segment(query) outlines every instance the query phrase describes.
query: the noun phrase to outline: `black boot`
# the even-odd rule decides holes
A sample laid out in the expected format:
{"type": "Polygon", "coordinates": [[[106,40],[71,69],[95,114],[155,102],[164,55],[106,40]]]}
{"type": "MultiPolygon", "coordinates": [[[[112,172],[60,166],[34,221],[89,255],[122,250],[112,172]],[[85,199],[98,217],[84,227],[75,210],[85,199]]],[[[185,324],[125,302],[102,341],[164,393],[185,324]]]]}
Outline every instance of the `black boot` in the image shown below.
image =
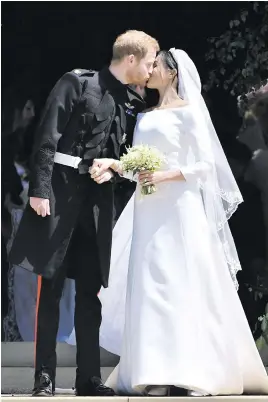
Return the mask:
{"type": "Polygon", "coordinates": [[[41,371],[41,372],[35,374],[35,381],[34,388],[32,392],[32,396],[49,397],[54,395],[55,389],[51,378],[49,374],[45,372],[41,371]]]}
{"type": "Polygon", "coordinates": [[[114,396],[115,392],[110,388],[105,386],[102,381],[99,377],[93,377],[89,378],[86,382],[82,382],[81,377],[80,379],[78,375],[76,378],[76,382],[75,389],[76,396],[94,396],[107,397],[114,396]]]}

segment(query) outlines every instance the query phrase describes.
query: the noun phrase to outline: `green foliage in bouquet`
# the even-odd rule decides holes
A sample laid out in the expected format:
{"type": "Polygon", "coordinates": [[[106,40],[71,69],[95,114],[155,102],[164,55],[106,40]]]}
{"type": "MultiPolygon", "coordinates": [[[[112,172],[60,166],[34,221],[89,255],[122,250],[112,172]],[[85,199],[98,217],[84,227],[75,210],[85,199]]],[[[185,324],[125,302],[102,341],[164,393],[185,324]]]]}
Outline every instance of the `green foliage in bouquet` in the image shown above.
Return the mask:
{"type": "MultiPolygon", "coordinates": [[[[128,172],[132,172],[134,176],[142,171],[147,171],[154,172],[160,169],[165,160],[164,155],[155,147],[150,146],[142,144],[127,148],[127,153],[123,155],[120,159],[123,171],[128,172]]],[[[143,185],[141,188],[141,195],[148,195],[154,193],[156,189],[155,185],[143,185]]]]}

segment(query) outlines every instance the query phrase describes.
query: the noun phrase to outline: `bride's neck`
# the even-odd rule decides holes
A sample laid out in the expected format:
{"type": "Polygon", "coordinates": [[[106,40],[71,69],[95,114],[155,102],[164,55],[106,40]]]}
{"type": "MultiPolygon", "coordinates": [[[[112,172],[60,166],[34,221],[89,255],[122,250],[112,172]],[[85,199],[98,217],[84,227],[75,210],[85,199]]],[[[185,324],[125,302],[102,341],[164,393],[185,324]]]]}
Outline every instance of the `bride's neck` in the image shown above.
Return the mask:
{"type": "Polygon", "coordinates": [[[167,88],[163,88],[159,89],[159,99],[157,107],[165,107],[179,100],[179,96],[176,90],[176,89],[171,86],[167,88]]]}

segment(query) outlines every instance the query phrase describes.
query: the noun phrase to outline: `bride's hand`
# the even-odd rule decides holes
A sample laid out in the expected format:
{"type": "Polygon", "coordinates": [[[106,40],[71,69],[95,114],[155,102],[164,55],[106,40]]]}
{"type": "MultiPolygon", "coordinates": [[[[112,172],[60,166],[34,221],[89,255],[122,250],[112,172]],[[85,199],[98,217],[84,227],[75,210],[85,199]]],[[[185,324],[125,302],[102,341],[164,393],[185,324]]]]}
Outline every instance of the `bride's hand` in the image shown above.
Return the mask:
{"type": "Polygon", "coordinates": [[[149,172],[151,171],[143,171],[139,173],[139,181],[142,186],[147,186],[160,183],[165,181],[168,179],[167,172],[163,171],[149,172]]]}
{"type": "Polygon", "coordinates": [[[94,159],[93,163],[90,169],[89,168],[89,173],[90,173],[92,178],[94,179],[99,176],[108,171],[114,165],[115,161],[114,159],[108,158],[103,158],[101,159],[94,159]]]}
{"type": "Polygon", "coordinates": [[[172,181],[185,181],[185,178],[182,173],[180,169],[176,169],[178,170],[159,171],[153,172],[147,171],[143,171],[139,173],[139,181],[142,186],[146,186],[153,185],[163,182],[172,181]]]}

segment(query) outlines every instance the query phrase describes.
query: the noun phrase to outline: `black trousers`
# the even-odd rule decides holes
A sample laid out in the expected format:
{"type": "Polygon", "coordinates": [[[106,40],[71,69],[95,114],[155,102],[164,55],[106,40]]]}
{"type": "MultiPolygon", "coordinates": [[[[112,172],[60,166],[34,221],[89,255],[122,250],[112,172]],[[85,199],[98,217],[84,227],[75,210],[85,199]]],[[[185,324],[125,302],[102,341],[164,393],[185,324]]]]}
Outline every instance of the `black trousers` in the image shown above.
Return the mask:
{"type": "Polygon", "coordinates": [[[75,285],[76,289],[75,306],[75,325],[77,348],[77,365],[80,381],[85,382],[92,376],[100,376],[99,328],[101,323],[101,305],[97,295],[101,287],[101,278],[96,241],[95,228],[93,222],[92,210],[89,205],[85,205],[79,218],[77,226],[73,233],[65,260],[65,262],[59,271],[57,278],[50,280],[42,278],[37,321],[36,352],[36,364],[35,366],[36,378],[41,370],[49,373],[55,386],[55,377],[57,361],[56,352],[56,340],[59,323],[59,305],[62,294],[64,282],[69,264],[71,264],[72,272],[75,273],[75,285]]]}
{"type": "Polygon", "coordinates": [[[1,306],[2,322],[8,311],[8,301],[9,303],[8,296],[8,275],[9,265],[7,257],[6,240],[1,232],[1,306]]]}

